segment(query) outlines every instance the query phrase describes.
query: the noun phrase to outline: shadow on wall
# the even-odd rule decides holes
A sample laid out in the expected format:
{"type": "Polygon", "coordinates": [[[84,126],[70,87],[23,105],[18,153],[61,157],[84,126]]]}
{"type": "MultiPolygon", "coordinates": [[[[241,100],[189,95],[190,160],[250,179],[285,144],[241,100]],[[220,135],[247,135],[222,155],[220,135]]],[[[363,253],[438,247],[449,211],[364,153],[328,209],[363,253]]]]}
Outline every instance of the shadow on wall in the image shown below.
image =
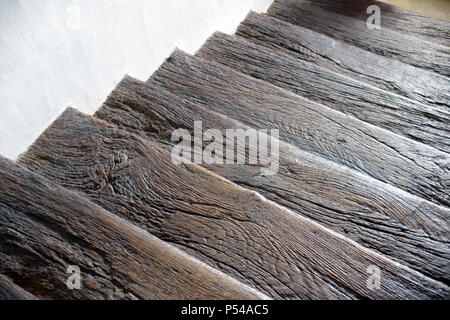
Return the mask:
{"type": "Polygon", "coordinates": [[[265,12],[273,0],[153,0],[149,1],[135,0],[41,0],[37,1],[21,0],[1,0],[0,8],[0,154],[13,159],[23,152],[37,137],[69,104],[87,113],[94,113],[124,74],[128,73],[138,78],[147,79],[176,46],[193,54],[215,30],[232,33],[250,10],[265,12]]]}

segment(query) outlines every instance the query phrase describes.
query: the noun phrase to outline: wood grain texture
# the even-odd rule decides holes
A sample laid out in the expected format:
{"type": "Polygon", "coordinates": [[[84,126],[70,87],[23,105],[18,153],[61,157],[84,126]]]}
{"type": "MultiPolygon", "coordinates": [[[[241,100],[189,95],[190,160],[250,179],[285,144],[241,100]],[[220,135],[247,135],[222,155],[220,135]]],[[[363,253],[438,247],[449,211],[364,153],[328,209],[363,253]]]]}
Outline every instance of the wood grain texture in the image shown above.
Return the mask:
{"type": "MultiPolygon", "coordinates": [[[[397,261],[447,284],[450,283],[448,274],[450,254],[448,226],[447,222],[450,211],[349,169],[282,143],[280,147],[280,169],[277,175],[268,177],[260,173],[261,168],[255,165],[238,166],[234,165],[209,165],[204,163],[202,166],[246,188],[254,190],[301,215],[306,216],[329,228],[346,236],[397,261]]],[[[193,137],[193,125],[195,121],[203,121],[203,130],[212,129],[226,130],[230,128],[247,129],[245,125],[203,107],[179,98],[154,84],[148,85],[130,77],[125,77],[113,92],[95,116],[149,139],[158,139],[165,144],[171,144],[171,132],[179,128],[187,129],[193,137]]]]}
{"type": "Polygon", "coordinates": [[[377,88],[318,66],[313,63],[296,59],[287,54],[251,43],[241,38],[229,36],[217,31],[203,46],[196,55],[207,60],[214,61],[248,75],[268,82],[347,114],[355,116],[359,119],[412,139],[429,145],[445,152],[450,152],[450,114],[443,113],[433,107],[421,104],[415,101],[377,88]]]}
{"type": "Polygon", "coordinates": [[[309,61],[331,70],[378,87],[438,108],[443,112],[449,113],[450,97],[448,90],[450,86],[450,81],[447,77],[392,59],[387,58],[351,45],[343,41],[339,41],[314,31],[287,23],[271,17],[251,12],[237,30],[237,35],[257,44],[286,52],[297,59],[309,61]]]}
{"type": "Polygon", "coordinates": [[[103,121],[68,110],[44,133],[20,161],[31,169],[62,185],[86,194],[89,198],[126,219],[141,226],[161,238],[176,245],[200,259],[275,298],[332,298],[337,299],[360,298],[389,298],[448,297],[450,288],[419,273],[395,263],[311,221],[277,205],[258,194],[240,187],[193,164],[173,165],[169,152],[159,148],[157,143],[142,139],[107,125],[103,121]],[[380,290],[367,289],[367,268],[370,264],[381,267],[384,279],[380,290]]]}
{"type": "Polygon", "coordinates": [[[450,23],[446,21],[429,17],[395,6],[383,2],[371,0],[300,0],[303,2],[317,6],[325,10],[358,19],[364,22],[368,20],[367,8],[372,5],[377,5],[381,10],[381,24],[382,28],[390,29],[406,35],[415,37],[449,47],[450,45],[450,23]]]}
{"type": "Polygon", "coordinates": [[[37,300],[37,298],[33,295],[26,291],[24,289],[17,285],[13,282],[9,278],[5,276],[0,274],[0,301],[11,300],[37,300]]]}
{"type": "Polygon", "coordinates": [[[257,79],[244,75],[233,70],[189,55],[177,49],[155,73],[148,82],[155,82],[167,90],[183,98],[223,114],[254,128],[261,129],[280,129],[280,139],[301,149],[310,152],[368,175],[383,182],[389,183],[415,195],[442,205],[450,206],[450,155],[425,145],[389,132],[297,95],[257,79]]]}
{"type": "Polygon", "coordinates": [[[303,1],[293,0],[276,0],[272,5],[268,11],[268,15],[281,20],[303,27],[307,28],[372,52],[401,61],[408,64],[447,76],[450,76],[450,48],[416,38],[407,36],[391,30],[383,28],[370,30],[367,26],[365,22],[333,12],[327,11],[303,1]]]}
{"type": "MultiPolygon", "coordinates": [[[[39,298],[50,299],[239,299],[260,298],[265,296],[210,267],[101,208],[77,194],[69,191],[5,159],[0,158],[0,235],[0,272],[9,276],[14,282],[39,298]],[[66,271],[69,265],[77,265],[81,270],[82,288],[78,290],[69,290],[65,283],[69,276],[66,271]]],[[[39,159],[44,162],[52,158],[44,156],[39,159]]],[[[73,161],[78,161],[69,154],[64,153],[73,161]]],[[[64,144],[71,143],[65,139],[64,144]]]]}

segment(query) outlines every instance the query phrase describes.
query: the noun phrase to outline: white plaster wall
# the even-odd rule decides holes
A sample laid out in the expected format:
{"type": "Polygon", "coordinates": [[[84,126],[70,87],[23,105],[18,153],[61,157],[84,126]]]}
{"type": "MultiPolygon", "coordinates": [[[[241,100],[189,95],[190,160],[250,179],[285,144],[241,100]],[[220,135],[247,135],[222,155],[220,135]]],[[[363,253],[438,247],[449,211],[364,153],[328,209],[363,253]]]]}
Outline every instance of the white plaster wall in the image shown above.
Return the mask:
{"type": "Polygon", "coordinates": [[[273,0],[0,0],[0,154],[11,159],[16,159],[69,104],[91,115],[100,105],[125,73],[145,81],[172,51],[176,47],[193,54],[214,31],[218,30],[231,34],[250,10],[265,12],[273,0]]]}

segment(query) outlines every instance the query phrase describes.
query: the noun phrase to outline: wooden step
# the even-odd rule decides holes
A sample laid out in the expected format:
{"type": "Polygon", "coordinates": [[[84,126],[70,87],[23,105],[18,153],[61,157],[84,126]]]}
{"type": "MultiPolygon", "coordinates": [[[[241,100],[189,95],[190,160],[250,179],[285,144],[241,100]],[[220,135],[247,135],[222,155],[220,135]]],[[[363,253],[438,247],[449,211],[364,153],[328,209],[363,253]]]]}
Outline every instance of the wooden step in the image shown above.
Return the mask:
{"type": "MultiPolygon", "coordinates": [[[[48,299],[258,299],[265,296],[189,256],[181,251],[108,212],[76,193],[67,190],[42,177],[23,168],[4,158],[0,158],[0,233],[2,237],[0,244],[0,272],[9,276],[16,283],[39,298],[48,299]],[[82,289],[69,289],[66,283],[70,275],[66,272],[68,267],[73,265],[80,268],[82,289]]],[[[61,146],[56,152],[67,157],[71,160],[64,164],[59,162],[64,167],[83,159],[74,158],[75,154],[70,154],[70,147],[61,146]]],[[[53,159],[52,154],[40,154],[39,161],[44,164],[53,159]]],[[[68,146],[78,138],[67,136],[68,140],[58,141],[68,146]]],[[[70,133],[77,135],[86,128],[80,126],[70,133]]],[[[65,168],[59,168],[59,174],[65,174],[65,168]]],[[[114,136],[108,141],[104,143],[114,143],[114,136]]]]}
{"type": "Polygon", "coordinates": [[[1,274],[0,275],[0,301],[11,300],[37,300],[37,298],[33,295],[26,291],[24,289],[17,285],[13,282],[7,277],[1,274]]]}
{"type": "Polygon", "coordinates": [[[177,49],[171,56],[155,73],[149,81],[158,83],[162,87],[184,99],[197,103],[257,129],[279,129],[280,139],[301,149],[310,152],[368,175],[383,182],[389,183],[415,195],[442,205],[450,206],[450,155],[425,145],[389,132],[267,83],[244,75],[233,70],[189,55],[177,49]]]}
{"type": "MultiPolygon", "coordinates": [[[[378,6],[381,11],[381,27],[396,31],[403,34],[415,37],[445,46],[450,47],[450,23],[439,19],[429,17],[395,6],[383,2],[372,0],[302,0],[302,1],[319,7],[325,10],[354,18],[367,22],[370,15],[367,12],[368,7],[372,5],[378,6]]],[[[284,3],[289,4],[289,2],[284,3]]]]}
{"type": "Polygon", "coordinates": [[[281,20],[303,27],[307,28],[369,51],[376,53],[380,55],[393,58],[408,64],[447,76],[450,76],[450,48],[416,38],[403,35],[397,32],[383,28],[370,30],[366,23],[357,19],[334,12],[323,10],[320,7],[312,5],[306,2],[295,0],[275,0],[268,11],[268,15],[281,20]]]}
{"type": "MultiPolygon", "coordinates": [[[[246,188],[254,190],[301,215],[306,216],[331,229],[344,235],[397,261],[447,284],[449,283],[448,262],[450,255],[447,220],[450,215],[450,211],[344,167],[282,143],[280,147],[280,169],[277,175],[268,177],[260,174],[261,167],[257,166],[209,165],[205,163],[202,166],[246,188]]],[[[171,133],[178,128],[186,129],[193,133],[195,121],[203,121],[203,130],[212,129],[226,130],[230,128],[247,129],[244,125],[208,109],[181,99],[154,84],[148,85],[127,76],[111,94],[100,110],[94,115],[126,130],[150,139],[158,139],[172,146],[171,133]]]]}
{"type": "Polygon", "coordinates": [[[237,35],[257,44],[286,52],[297,59],[309,61],[331,70],[378,87],[438,108],[443,112],[450,113],[450,94],[448,90],[450,81],[447,77],[394,60],[376,54],[353,46],[345,42],[336,40],[308,29],[296,26],[268,16],[251,12],[237,30],[237,35]]]}
{"type": "Polygon", "coordinates": [[[450,114],[443,113],[434,108],[355,80],[349,77],[336,73],[312,63],[294,58],[290,55],[251,43],[243,39],[216,32],[204,45],[196,55],[207,60],[214,61],[256,78],[266,81],[297,94],[358,118],[362,120],[446,152],[450,152],[450,114]]]}
{"type": "Polygon", "coordinates": [[[176,245],[194,256],[275,298],[324,298],[337,299],[360,298],[403,298],[448,297],[450,288],[419,273],[394,262],[339,235],[264,198],[259,194],[242,188],[194,164],[174,165],[170,153],[162,148],[154,141],[144,140],[108,125],[104,122],[69,109],[41,136],[20,161],[32,170],[62,185],[86,194],[92,200],[165,240],[176,245]],[[367,271],[370,266],[377,266],[381,269],[383,279],[379,290],[373,290],[366,285],[371,274],[367,271]]]}

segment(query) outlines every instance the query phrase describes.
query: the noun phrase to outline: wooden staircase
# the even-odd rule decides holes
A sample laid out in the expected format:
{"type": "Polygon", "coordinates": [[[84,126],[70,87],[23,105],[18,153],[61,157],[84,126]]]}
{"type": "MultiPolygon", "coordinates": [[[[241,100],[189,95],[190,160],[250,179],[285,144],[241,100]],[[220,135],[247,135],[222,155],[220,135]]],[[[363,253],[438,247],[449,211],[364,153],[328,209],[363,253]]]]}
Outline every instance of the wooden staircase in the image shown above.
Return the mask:
{"type": "MultiPolygon", "coordinates": [[[[266,15],[251,12],[232,37],[217,31],[194,56],[177,49],[145,83],[126,75],[93,117],[69,107],[15,163],[0,157],[0,299],[450,299],[450,246],[448,221],[450,216],[450,35],[450,24],[374,1],[276,0],[266,15]],[[276,175],[265,174],[262,165],[172,163],[171,151],[178,141],[173,142],[172,133],[179,128],[194,134],[196,121],[202,121],[203,129],[279,129],[279,169],[276,175]],[[365,11],[371,3],[381,6],[383,29],[368,30],[365,11]],[[82,283],[81,289],[70,289],[66,283],[68,266],[79,266],[82,283]],[[373,265],[380,270],[380,286],[374,289],[368,283],[373,265]]],[[[248,157],[249,150],[243,148],[234,157],[248,157]]]]}

